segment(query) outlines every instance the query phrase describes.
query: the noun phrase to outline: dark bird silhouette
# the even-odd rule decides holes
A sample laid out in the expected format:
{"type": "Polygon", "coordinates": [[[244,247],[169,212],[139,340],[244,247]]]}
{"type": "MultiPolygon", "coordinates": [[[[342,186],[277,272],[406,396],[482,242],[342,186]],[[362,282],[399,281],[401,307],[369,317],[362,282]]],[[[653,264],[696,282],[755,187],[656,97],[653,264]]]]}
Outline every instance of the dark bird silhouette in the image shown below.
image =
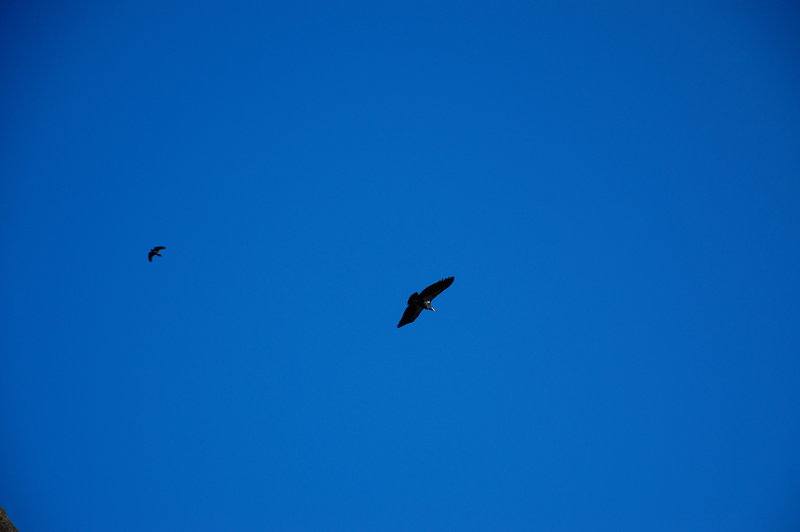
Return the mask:
{"type": "Polygon", "coordinates": [[[414,321],[419,315],[424,308],[432,311],[436,311],[431,305],[432,300],[453,283],[454,277],[451,276],[432,284],[426,288],[420,293],[415,292],[409,297],[406,310],[404,312],[402,317],[397,326],[398,328],[414,321]]]}
{"type": "Polygon", "coordinates": [[[163,255],[160,255],[159,251],[162,250],[166,249],[165,247],[161,246],[157,246],[153,248],[152,248],[148,254],[148,259],[151,263],[152,261],[154,256],[158,256],[160,257],[163,255]]]}

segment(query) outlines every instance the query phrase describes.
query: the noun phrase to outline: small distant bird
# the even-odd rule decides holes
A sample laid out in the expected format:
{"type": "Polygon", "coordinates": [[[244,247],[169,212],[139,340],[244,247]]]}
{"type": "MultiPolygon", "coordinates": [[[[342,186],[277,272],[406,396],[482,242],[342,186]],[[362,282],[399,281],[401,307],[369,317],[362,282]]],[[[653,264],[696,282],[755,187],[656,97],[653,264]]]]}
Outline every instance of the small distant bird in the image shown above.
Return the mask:
{"type": "Polygon", "coordinates": [[[400,321],[397,326],[398,328],[414,321],[419,315],[424,308],[432,311],[436,311],[431,305],[431,301],[454,282],[454,277],[451,276],[432,284],[426,288],[420,293],[414,292],[409,298],[407,304],[408,305],[400,321]]]}
{"type": "Polygon", "coordinates": [[[167,249],[163,246],[156,246],[149,251],[148,255],[148,259],[151,263],[152,261],[154,256],[162,257],[162,255],[160,255],[159,251],[162,250],[167,249]]]}

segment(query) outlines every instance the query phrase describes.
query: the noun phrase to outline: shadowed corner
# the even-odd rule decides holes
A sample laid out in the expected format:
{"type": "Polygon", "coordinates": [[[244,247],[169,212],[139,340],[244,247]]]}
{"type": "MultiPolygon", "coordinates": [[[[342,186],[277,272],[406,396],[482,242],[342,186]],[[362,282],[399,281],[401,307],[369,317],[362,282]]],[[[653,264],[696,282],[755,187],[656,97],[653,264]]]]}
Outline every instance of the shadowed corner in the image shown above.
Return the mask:
{"type": "Polygon", "coordinates": [[[7,514],[4,509],[0,506],[0,532],[18,532],[18,530],[10,520],[7,514]]]}

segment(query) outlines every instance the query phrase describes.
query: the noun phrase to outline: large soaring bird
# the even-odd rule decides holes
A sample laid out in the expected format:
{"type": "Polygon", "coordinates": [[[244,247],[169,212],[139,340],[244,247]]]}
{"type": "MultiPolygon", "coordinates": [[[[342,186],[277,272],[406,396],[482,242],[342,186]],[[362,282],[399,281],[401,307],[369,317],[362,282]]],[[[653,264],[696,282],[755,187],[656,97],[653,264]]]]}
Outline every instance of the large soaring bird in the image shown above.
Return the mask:
{"type": "Polygon", "coordinates": [[[419,315],[423,309],[435,311],[430,302],[438,295],[453,283],[454,277],[451,276],[432,284],[426,288],[420,293],[414,292],[409,298],[407,304],[408,305],[402,317],[397,326],[398,328],[414,321],[419,315]]]}
{"type": "Polygon", "coordinates": [[[154,256],[158,256],[160,257],[163,255],[160,255],[159,251],[167,248],[161,246],[157,246],[153,248],[152,248],[148,254],[148,259],[151,263],[154,256]]]}

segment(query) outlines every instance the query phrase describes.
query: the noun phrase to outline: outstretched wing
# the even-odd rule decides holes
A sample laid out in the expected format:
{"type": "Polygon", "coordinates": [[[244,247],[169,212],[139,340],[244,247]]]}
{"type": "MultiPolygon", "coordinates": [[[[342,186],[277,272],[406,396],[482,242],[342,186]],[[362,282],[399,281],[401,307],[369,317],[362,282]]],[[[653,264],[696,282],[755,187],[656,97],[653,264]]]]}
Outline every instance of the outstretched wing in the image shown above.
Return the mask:
{"type": "Polygon", "coordinates": [[[418,317],[422,310],[422,307],[415,305],[408,305],[404,312],[403,316],[397,326],[398,328],[403,326],[414,321],[418,317]]]}
{"type": "Polygon", "coordinates": [[[153,251],[157,253],[158,252],[161,250],[167,249],[163,246],[157,246],[153,248],[153,251]]]}
{"type": "Polygon", "coordinates": [[[454,282],[454,277],[451,276],[432,284],[423,290],[420,294],[421,298],[425,301],[431,301],[438,295],[447,288],[454,282]]]}
{"type": "Polygon", "coordinates": [[[155,254],[155,252],[151,250],[148,254],[148,261],[152,262],[152,259],[155,254]]]}

